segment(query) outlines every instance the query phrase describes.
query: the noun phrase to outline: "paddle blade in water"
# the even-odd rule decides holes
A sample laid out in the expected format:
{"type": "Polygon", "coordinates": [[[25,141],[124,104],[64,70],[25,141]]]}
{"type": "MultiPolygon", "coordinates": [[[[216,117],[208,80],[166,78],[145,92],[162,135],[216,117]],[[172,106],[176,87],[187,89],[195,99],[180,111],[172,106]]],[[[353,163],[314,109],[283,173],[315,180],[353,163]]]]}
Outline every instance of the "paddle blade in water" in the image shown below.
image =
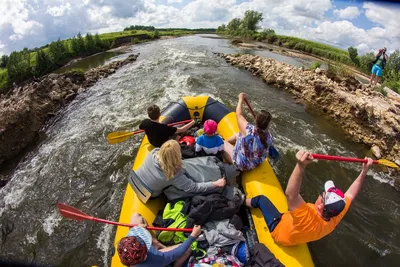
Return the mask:
{"type": "Polygon", "coordinates": [[[62,203],[59,203],[57,204],[59,211],[63,217],[68,218],[75,220],[90,220],[91,217],[90,216],[75,208],[62,203]]]}
{"type": "Polygon", "coordinates": [[[109,144],[114,144],[122,142],[126,140],[131,136],[135,134],[135,132],[112,132],[107,135],[107,139],[109,144]]]}
{"type": "Polygon", "coordinates": [[[280,155],[278,151],[272,146],[270,146],[268,150],[269,154],[270,157],[275,160],[276,159],[278,159],[280,155]]]}
{"type": "Polygon", "coordinates": [[[399,166],[393,162],[390,161],[385,159],[379,159],[378,162],[378,164],[384,165],[388,167],[394,168],[398,169],[396,168],[399,168],[399,166]]]}

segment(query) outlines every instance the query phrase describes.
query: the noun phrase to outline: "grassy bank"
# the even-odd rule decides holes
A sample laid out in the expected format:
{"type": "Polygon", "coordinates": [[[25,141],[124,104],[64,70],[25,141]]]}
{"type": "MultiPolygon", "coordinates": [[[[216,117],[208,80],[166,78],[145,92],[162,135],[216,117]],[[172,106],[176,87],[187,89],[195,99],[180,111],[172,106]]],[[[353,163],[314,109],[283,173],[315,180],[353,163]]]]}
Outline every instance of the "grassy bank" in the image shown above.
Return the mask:
{"type": "Polygon", "coordinates": [[[13,82],[20,82],[35,76],[39,77],[61,67],[73,59],[92,55],[126,43],[131,43],[135,44],[150,41],[165,36],[175,36],[177,37],[191,34],[204,33],[215,33],[215,29],[190,29],[174,28],[156,29],[153,27],[145,27],[152,30],[146,30],[136,29],[132,25],[123,31],[91,35],[89,34],[84,37],[79,34],[71,38],[64,40],[58,40],[42,47],[29,50],[25,49],[18,52],[13,52],[10,56],[7,64],[7,68],[0,68],[0,93],[7,91],[11,86],[13,82]],[[10,74],[8,70],[14,70],[10,74]]]}

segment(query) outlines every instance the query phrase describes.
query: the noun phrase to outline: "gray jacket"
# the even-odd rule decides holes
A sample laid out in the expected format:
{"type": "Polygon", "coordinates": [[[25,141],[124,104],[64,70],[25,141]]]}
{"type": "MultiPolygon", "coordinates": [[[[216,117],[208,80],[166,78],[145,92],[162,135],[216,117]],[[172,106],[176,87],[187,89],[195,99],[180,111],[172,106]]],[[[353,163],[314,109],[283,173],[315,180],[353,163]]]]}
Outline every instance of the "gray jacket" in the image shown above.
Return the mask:
{"type": "Polygon", "coordinates": [[[214,189],[212,182],[207,182],[197,183],[192,180],[186,176],[184,169],[180,170],[174,177],[169,180],[167,180],[164,174],[161,169],[158,161],[155,154],[160,148],[154,148],[146,158],[144,162],[140,168],[136,172],[139,177],[152,191],[152,197],[159,196],[163,191],[163,189],[171,185],[185,192],[196,193],[203,193],[211,191],[214,189]]]}

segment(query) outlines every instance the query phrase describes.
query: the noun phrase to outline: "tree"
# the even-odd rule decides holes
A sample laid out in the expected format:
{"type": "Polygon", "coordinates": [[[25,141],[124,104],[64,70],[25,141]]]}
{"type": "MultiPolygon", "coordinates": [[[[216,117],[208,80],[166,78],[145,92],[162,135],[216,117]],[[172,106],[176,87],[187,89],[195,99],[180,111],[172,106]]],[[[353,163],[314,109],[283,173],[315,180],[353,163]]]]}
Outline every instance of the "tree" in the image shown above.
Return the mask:
{"type": "Polygon", "coordinates": [[[94,37],[95,46],[97,50],[98,51],[99,51],[103,50],[104,46],[104,43],[100,38],[99,34],[96,33],[96,35],[94,37]]]}
{"type": "Polygon", "coordinates": [[[375,60],[375,56],[374,53],[370,52],[371,53],[367,53],[359,57],[359,66],[363,72],[367,73],[369,74],[373,65],[373,63],[371,63],[375,60]]]}
{"type": "Polygon", "coordinates": [[[360,64],[358,57],[357,59],[358,53],[357,48],[355,48],[351,46],[348,49],[349,56],[352,62],[357,66],[361,65],[360,64]]]}
{"type": "Polygon", "coordinates": [[[239,27],[241,23],[241,19],[239,18],[235,18],[233,19],[228,23],[227,28],[229,34],[234,35],[238,34],[239,27]]]}
{"type": "Polygon", "coordinates": [[[58,62],[62,61],[67,58],[68,54],[68,51],[64,44],[64,42],[59,39],[61,38],[58,38],[58,40],[54,42],[50,43],[49,48],[49,53],[53,61],[54,62],[58,62]]]}
{"type": "Polygon", "coordinates": [[[35,75],[37,76],[41,76],[49,72],[54,69],[54,65],[51,60],[48,54],[42,50],[38,50],[36,54],[36,58],[35,75]]]}
{"type": "Polygon", "coordinates": [[[226,30],[226,26],[227,25],[223,24],[221,25],[217,28],[217,32],[225,32],[226,30]]]}
{"type": "Polygon", "coordinates": [[[154,38],[156,39],[160,38],[160,34],[158,30],[155,30],[154,33],[154,38]]]}
{"type": "Polygon", "coordinates": [[[85,49],[88,54],[92,54],[96,52],[96,48],[95,41],[93,37],[90,33],[87,33],[85,39],[85,49]]]}
{"type": "Polygon", "coordinates": [[[251,10],[249,10],[245,12],[245,15],[241,22],[241,25],[244,31],[250,31],[254,32],[258,29],[258,25],[263,19],[263,14],[260,12],[255,11],[251,10]]]}
{"type": "MultiPolygon", "coordinates": [[[[396,87],[400,89],[400,51],[398,50],[397,50],[391,54],[388,59],[384,70],[384,78],[385,82],[392,82],[396,83],[396,87]]],[[[391,89],[395,89],[394,86],[392,85],[391,89]]]]}
{"type": "Polygon", "coordinates": [[[3,55],[0,60],[0,67],[2,68],[6,68],[7,66],[8,61],[9,57],[7,55],[3,55]]]}
{"type": "Polygon", "coordinates": [[[30,54],[27,48],[24,48],[22,51],[18,52],[15,51],[11,53],[10,57],[9,58],[7,66],[8,76],[9,81],[11,82],[15,81],[16,82],[22,81],[32,76],[30,62],[30,54]]]}

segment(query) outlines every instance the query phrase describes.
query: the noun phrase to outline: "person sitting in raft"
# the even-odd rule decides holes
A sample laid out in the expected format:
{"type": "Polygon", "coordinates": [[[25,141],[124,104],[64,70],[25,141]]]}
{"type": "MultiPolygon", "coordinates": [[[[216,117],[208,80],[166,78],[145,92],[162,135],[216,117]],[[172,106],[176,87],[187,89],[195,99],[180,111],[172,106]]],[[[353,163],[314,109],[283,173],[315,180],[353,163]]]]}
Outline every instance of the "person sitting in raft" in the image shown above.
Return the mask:
{"type": "Polygon", "coordinates": [[[127,236],[121,239],[117,247],[118,254],[122,264],[127,266],[148,267],[158,267],[167,266],[174,262],[173,266],[175,267],[182,266],[191,253],[190,245],[191,245],[201,233],[201,226],[195,225],[191,234],[183,243],[174,246],[168,247],[163,246],[159,241],[154,238],[148,230],[146,230],[147,223],[143,217],[140,214],[136,213],[132,215],[130,223],[138,225],[130,229],[127,236]]]}
{"type": "Polygon", "coordinates": [[[204,134],[200,136],[196,139],[196,143],[195,150],[198,154],[198,152],[203,151],[208,155],[216,155],[218,152],[223,151],[224,147],[224,142],[222,138],[218,135],[216,133],[217,127],[217,123],[213,120],[209,119],[204,122],[204,134]]]}
{"type": "Polygon", "coordinates": [[[174,134],[184,133],[187,130],[194,125],[195,121],[193,121],[179,128],[167,125],[159,122],[159,119],[161,115],[160,108],[156,105],[152,105],[147,108],[147,112],[150,119],[143,120],[139,126],[139,129],[144,130],[146,134],[151,145],[155,147],[159,147],[168,140],[172,138],[174,134]]]}
{"type": "Polygon", "coordinates": [[[289,246],[305,243],[318,240],[331,233],[343,218],[360,190],[369,168],[373,164],[373,159],[367,158],[368,162],[362,166],[361,173],[344,194],[340,189],[336,188],[332,181],[327,181],[324,186],[323,190],[316,200],[315,204],[305,202],[299,192],[302,182],[302,177],[306,167],[313,159],[310,152],[300,151],[296,154],[297,164],[290,178],[285,192],[288,203],[288,212],[281,214],[267,197],[260,195],[246,200],[246,206],[253,208],[260,208],[273,238],[278,243],[282,245],[289,246]]]}
{"type": "Polygon", "coordinates": [[[236,109],[236,117],[240,132],[234,135],[224,142],[224,156],[227,161],[234,164],[240,171],[248,171],[253,169],[263,162],[266,158],[268,154],[268,149],[272,144],[273,140],[272,136],[269,132],[268,129],[271,119],[271,114],[263,109],[256,117],[256,126],[253,125],[246,120],[242,113],[242,105],[245,97],[245,93],[239,93],[239,100],[236,109]]]}
{"type": "Polygon", "coordinates": [[[158,196],[162,193],[164,188],[172,185],[179,189],[189,193],[207,193],[218,187],[224,187],[226,183],[225,179],[221,178],[213,182],[208,182],[196,183],[186,176],[182,167],[181,150],[179,143],[175,140],[169,140],[160,147],[152,150],[136,173],[142,180],[152,191],[152,197],[158,196]]]}

